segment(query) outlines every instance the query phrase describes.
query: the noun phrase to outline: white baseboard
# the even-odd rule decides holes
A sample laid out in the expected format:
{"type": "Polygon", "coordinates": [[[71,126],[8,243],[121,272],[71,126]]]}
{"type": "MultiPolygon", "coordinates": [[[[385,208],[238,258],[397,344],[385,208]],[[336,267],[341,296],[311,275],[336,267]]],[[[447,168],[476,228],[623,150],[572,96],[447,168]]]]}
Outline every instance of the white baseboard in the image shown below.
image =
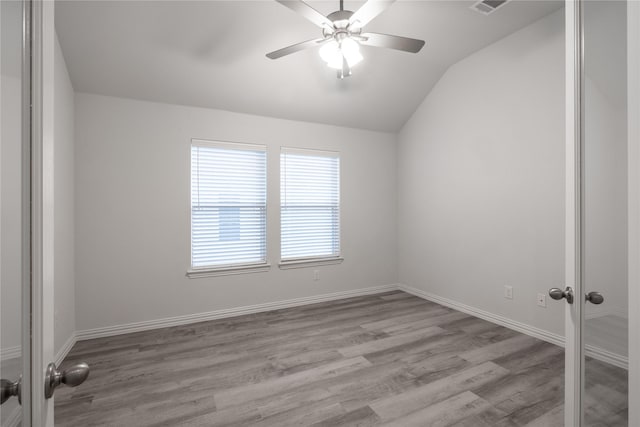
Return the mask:
{"type": "Polygon", "coordinates": [[[74,332],[63,345],[59,350],[55,356],[54,363],[59,367],[62,362],[72,348],[75,343],[77,342],[76,333],[74,332]]]}
{"type": "MultiPolygon", "coordinates": [[[[133,323],[79,331],[68,340],[58,353],[56,363],[60,363],[74,344],[78,341],[120,335],[130,333],[233,317],[336,300],[400,290],[416,296],[471,315],[556,345],[564,347],[564,337],[554,333],[470,306],[403,284],[392,284],[380,286],[313,296],[215,311],[133,323]]],[[[597,348],[587,346],[586,355],[624,369],[628,369],[628,358],[597,348]]]]}
{"type": "Polygon", "coordinates": [[[586,355],[600,361],[628,370],[628,357],[620,355],[598,347],[590,345],[585,345],[586,355]]]}
{"type": "MultiPolygon", "coordinates": [[[[62,362],[69,352],[73,346],[77,341],[76,335],[74,332],[59,350],[56,355],[54,361],[58,367],[62,362]]],[[[5,360],[21,357],[22,352],[20,346],[16,346],[1,350],[0,359],[5,360]]]]}
{"type": "MultiPolygon", "coordinates": [[[[489,321],[556,345],[564,347],[565,341],[563,336],[541,329],[498,315],[445,298],[430,293],[404,284],[398,284],[398,289],[419,297],[439,304],[474,316],[489,321]]],[[[628,370],[628,357],[622,356],[597,347],[590,346],[586,346],[586,355],[593,358],[612,365],[628,370]]]]}
{"type": "Polygon", "coordinates": [[[496,314],[485,311],[445,298],[430,293],[401,283],[398,288],[403,291],[422,298],[439,304],[474,316],[490,322],[498,324],[525,334],[559,346],[564,346],[564,337],[560,335],[519,322],[513,320],[496,314]]]}
{"type": "Polygon", "coordinates": [[[263,312],[312,304],[392,291],[398,289],[398,285],[391,284],[367,288],[319,295],[261,304],[194,314],[114,326],[77,331],[75,337],[78,341],[111,336],[188,324],[263,312]]]}

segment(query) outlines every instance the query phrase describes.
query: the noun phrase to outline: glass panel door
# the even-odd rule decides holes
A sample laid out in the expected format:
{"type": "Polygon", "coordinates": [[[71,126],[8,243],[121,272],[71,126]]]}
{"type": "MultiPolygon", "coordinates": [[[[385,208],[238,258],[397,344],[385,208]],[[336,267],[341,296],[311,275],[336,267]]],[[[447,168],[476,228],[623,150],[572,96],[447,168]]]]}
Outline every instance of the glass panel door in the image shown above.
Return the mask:
{"type": "Polygon", "coordinates": [[[30,66],[27,51],[29,43],[23,44],[28,26],[23,25],[29,13],[28,3],[20,1],[0,1],[0,232],[0,374],[2,389],[0,411],[0,426],[11,427],[19,425],[30,425],[30,383],[30,325],[22,319],[29,319],[29,311],[22,310],[30,298],[30,246],[29,181],[30,167],[29,151],[30,141],[30,123],[29,104],[30,88],[30,66]],[[17,394],[21,394],[22,406],[19,402],[17,394]]]}
{"type": "Polygon", "coordinates": [[[627,211],[627,123],[626,2],[621,0],[591,0],[582,2],[583,51],[582,92],[582,282],[587,298],[577,300],[583,304],[583,360],[584,372],[582,402],[583,426],[627,426],[628,412],[628,324],[627,301],[628,296],[627,211]]]}

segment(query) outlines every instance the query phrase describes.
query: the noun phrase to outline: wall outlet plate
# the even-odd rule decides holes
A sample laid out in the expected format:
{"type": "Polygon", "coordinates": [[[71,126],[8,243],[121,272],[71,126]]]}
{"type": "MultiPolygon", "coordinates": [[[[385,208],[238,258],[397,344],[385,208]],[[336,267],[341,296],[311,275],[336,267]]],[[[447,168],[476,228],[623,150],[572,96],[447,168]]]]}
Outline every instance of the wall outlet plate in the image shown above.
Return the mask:
{"type": "Polygon", "coordinates": [[[513,287],[511,286],[504,286],[504,298],[509,299],[513,299],[513,287]]]}
{"type": "Polygon", "coordinates": [[[319,270],[313,270],[313,279],[314,281],[318,281],[319,279],[319,270]]]}
{"type": "Polygon", "coordinates": [[[537,305],[541,307],[545,307],[546,309],[546,294],[540,293],[538,293],[537,298],[537,305]]]}

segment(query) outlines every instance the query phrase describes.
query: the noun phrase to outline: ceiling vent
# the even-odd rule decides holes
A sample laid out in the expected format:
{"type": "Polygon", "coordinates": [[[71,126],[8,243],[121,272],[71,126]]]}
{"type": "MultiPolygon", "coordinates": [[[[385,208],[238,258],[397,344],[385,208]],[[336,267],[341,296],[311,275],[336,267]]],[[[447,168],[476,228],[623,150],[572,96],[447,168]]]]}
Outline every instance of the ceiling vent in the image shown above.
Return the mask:
{"type": "Polygon", "coordinates": [[[477,2],[471,6],[472,9],[485,15],[489,15],[509,1],[507,0],[482,0],[477,2]]]}

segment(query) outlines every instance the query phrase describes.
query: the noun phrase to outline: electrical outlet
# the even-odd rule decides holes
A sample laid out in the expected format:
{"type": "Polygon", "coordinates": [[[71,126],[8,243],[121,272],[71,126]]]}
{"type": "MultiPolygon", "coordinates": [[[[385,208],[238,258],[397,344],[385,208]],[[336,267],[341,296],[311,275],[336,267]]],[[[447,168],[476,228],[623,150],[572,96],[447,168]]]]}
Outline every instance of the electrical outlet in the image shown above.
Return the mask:
{"type": "Polygon", "coordinates": [[[313,279],[314,281],[318,281],[319,279],[319,270],[313,270],[313,279]]]}
{"type": "Polygon", "coordinates": [[[545,307],[546,309],[546,295],[542,293],[539,293],[537,296],[537,305],[541,307],[545,307]]]}
{"type": "Polygon", "coordinates": [[[513,299],[513,287],[511,286],[504,286],[504,298],[509,299],[513,299]]]}

